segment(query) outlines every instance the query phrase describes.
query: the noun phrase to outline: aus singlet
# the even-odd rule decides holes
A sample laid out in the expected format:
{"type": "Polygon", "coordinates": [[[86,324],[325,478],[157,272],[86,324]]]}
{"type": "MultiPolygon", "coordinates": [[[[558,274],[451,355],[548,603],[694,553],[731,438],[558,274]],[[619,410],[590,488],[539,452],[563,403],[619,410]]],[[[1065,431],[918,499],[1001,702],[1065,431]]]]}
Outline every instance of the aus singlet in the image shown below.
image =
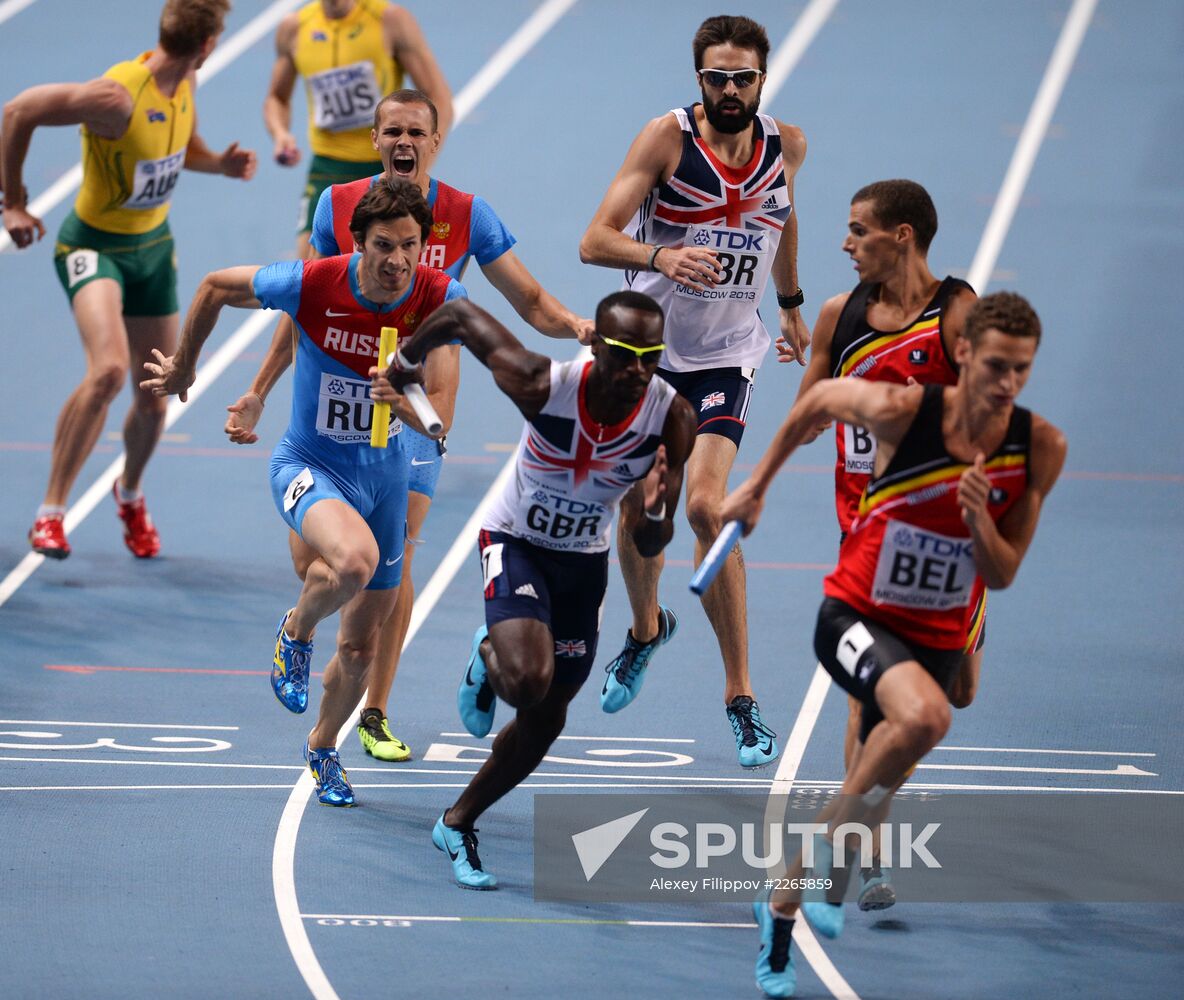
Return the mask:
{"type": "Polygon", "coordinates": [[[357,0],[348,14],[341,18],[326,18],[320,0],[314,0],[298,10],[299,24],[293,55],[296,70],[305,80],[308,103],[310,145],[314,154],[352,162],[366,162],[378,160],[370,139],[375,108],[383,96],[403,86],[403,69],[390,53],[383,29],[383,13],[389,5],[385,0],[357,0]]]}
{"type": "MultiPolygon", "coordinates": [[[[944,386],[925,385],[922,405],[885,471],[869,480],[858,515],[840,551],[838,566],[824,581],[825,595],[839,599],[907,640],[938,649],[963,649],[973,609],[984,588],[973,559],[973,544],[956,497],[958,481],[968,465],[947,453],[942,430],[944,386]]],[[[1031,427],[1031,411],[1015,406],[1002,444],[985,462],[991,487],[987,512],[996,523],[1021,497],[1028,485],[1031,427]]]]}
{"type": "Polygon", "coordinates": [[[144,234],[163,224],[168,214],[169,203],[184,164],[187,147],[194,129],[195,112],[189,80],[182,80],[171,98],[162,94],[146,64],[151,53],[145,52],[134,60],[115,64],[103,76],[124,86],[133,98],[133,111],[124,135],[112,141],[81,127],[83,178],[75,203],[74,212],[87,225],[106,232],[130,235],[144,234]]]}
{"type": "Polygon", "coordinates": [[[632,413],[615,426],[598,425],[588,414],[585,399],[586,383],[594,362],[578,360],[551,364],[549,397],[541,412],[525,424],[515,459],[515,474],[488,512],[482,526],[487,531],[504,532],[553,551],[607,552],[613,517],[622,496],[637,481],[645,477],[652,467],[668,412],[676,393],[664,380],[654,377],[632,413]]]}
{"type": "Polygon", "coordinates": [[[771,341],[758,312],[782,231],[792,209],[783,165],[781,137],[776,121],[760,113],[753,121],[754,147],[750,162],[736,169],[721,163],[699,133],[693,106],[671,111],[682,128],[682,158],[670,179],[651,190],[625,232],[640,242],[670,247],[697,246],[717,251],[722,278],[711,290],[688,289],[655,272],[626,271],[624,286],[649,295],[659,302],[666,314],[664,368],[678,372],[720,367],[758,368],[761,364],[771,341]]]}
{"type": "MultiPolygon", "coordinates": [[[[866,320],[868,307],[879,286],[873,283],[860,283],[850,294],[837,322],[832,342],[830,378],[852,377],[904,385],[911,376],[919,383],[953,385],[957,380],[957,366],[948,355],[942,335],[942,325],[949,300],[955,293],[971,287],[963,280],[947,276],[914,322],[897,331],[882,331],[871,327],[866,320]]],[[[858,511],[860,499],[874,466],[876,441],[868,430],[836,421],[837,460],[835,469],[836,509],[841,532],[848,532],[858,511]]]]}

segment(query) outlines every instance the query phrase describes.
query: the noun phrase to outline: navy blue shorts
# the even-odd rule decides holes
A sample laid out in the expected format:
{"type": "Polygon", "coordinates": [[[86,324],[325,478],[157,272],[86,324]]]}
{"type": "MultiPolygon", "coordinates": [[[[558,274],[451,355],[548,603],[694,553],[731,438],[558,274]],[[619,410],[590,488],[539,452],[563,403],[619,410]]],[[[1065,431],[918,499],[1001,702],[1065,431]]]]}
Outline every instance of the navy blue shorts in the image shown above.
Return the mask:
{"type": "Polygon", "coordinates": [[[731,367],[684,372],[675,372],[659,368],[657,374],[667,382],[693,406],[698,423],[698,434],[717,434],[732,440],[738,447],[744,432],[746,417],[753,390],[755,369],[731,367]]]}
{"type": "Polygon", "coordinates": [[[554,682],[582,684],[590,674],[596,653],[602,609],[608,578],[608,553],[563,552],[549,550],[508,534],[483,529],[479,536],[479,553],[483,570],[486,622],[488,628],[505,620],[526,618],[539,620],[548,626],[554,639],[555,661],[554,682]]]}

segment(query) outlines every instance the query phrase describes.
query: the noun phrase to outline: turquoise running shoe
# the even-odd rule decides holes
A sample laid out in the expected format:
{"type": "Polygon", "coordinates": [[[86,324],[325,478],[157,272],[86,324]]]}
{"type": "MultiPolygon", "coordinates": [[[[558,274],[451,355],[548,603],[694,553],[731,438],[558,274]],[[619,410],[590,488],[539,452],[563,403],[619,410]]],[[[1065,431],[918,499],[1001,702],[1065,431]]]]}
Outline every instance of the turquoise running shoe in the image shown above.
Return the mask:
{"type": "Polygon", "coordinates": [[[288,611],[283,617],[278,628],[271,672],[271,683],[274,694],[283,706],[291,712],[299,714],[306,711],[308,704],[308,690],[311,667],[312,642],[301,642],[288,637],[283,627],[292,611],[288,611]]]}
{"type": "Polygon", "coordinates": [[[445,825],[443,812],[433,828],[432,839],[433,845],[449,857],[456,883],[461,888],[476,890],[490,890],[498,888],[496,877],[484,870],[477,852],[477,829],[461,830],[445,825]]]}
{"type": "Polygon", "coordinates": [[[774,915],[770,909],[766,896],[753,903],[753,912],[760,934],[760,946],[755,967],[756,984],[768,997],[779,998],[793,997],[796,987],[796,975],[790,950],[794,920],[774,915]]]}
{"type": "MultiPolygon", "coordinates": [[[[801,910],[811,927],[823,937],[833,939],[838,938],[844,927],[844,911],[841,902],[831,902],[827,897],[827,891],[822,889],[808,889],[803,892],[801,910]]],[[[817,879],[834,879],[832,843],[825,835],[814,835],[814,867],[804,875],[817,879]]]]}
{"type": "Polygon", "coordinates": [[[615,713],[630,704],[637,696],[641,689],[646,669],[653,654],[659,647],[669,642],[678,629],[678,620],[671,609],[659,605],[659,629],[655,638],[646,643],[639,643],[634,637],[631,630],[627,631],[625,647],[605,668],[607,674],[600,697],[601,709],[607,713],[615,713]]]}
{"type": "Polygon", "coordinates": [[[776,734],[762,722],[758,705],[752,697],[738,694],[726,707],[726,713],[734,733],[740,766],[747,768],[760,768],[776,760],[778,753],[776,734]]]}
{"type": "Polygon", "coordinates": [[[865,912],[882,910],[893,906],[896,901],[895,891],[883,867],[877,859],[872,869],[861,872],[861,888],[858,898],[858,908],[865,912]]]}
{"type": "Polygon", "coordinates": [[[469,733],[478,738],[486,736],[492,728],[496,707],[496,697],[488,679],[485,663],[480,653],[480,645],[488,636],[488,628],[483,625],[475,631],[467,668],[457,691],[457,707],[462,722],[469,733]]]}
{"type": "Polygon", "coordinates": [[[353,806],[355,802],[353,792],[346,773],[341,765],[337,748],[328,748],[311,750],[307,741],[304,747],[304,756],[314,779],[318,801],[322,804],[341,807],[353,806]]]}

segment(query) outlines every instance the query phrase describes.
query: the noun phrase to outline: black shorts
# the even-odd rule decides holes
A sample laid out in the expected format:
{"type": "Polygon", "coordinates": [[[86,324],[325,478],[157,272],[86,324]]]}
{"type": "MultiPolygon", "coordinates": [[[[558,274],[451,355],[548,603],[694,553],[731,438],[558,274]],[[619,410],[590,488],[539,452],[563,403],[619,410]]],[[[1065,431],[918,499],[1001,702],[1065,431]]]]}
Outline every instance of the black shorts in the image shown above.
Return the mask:
{"type": "Polygon", "coordinates": [[[657,373],[691,404],[696,414],[699,434],[717,434],[732,440],[738,447],[744,432],[746,417],[754,386],[754,369],[731,367],[684,372],[675,372],[659,368],[657,373]]]}
{"type": "Polygon", "coordinates": [[[486,623],[489,628],[505,620],[527,618],[539,620],[548,626],[554,640],[555,665],[554,682],[582,684],[590,674],[596,653],[602,607],[608,581],[608,553],[561,552],[549,550],[506,533],[482,530],[479,537],[479,551],[483,570],[486,623]]]}
{"type": "Polygon", "coordinates": [[[864,741],[872,730],[883,718],[874,696],[875,686],[884,672],[900,662],[917,660],[947,694],[965,656],[961,650],[936,649],[903,639],[882,625],[837,598],[826,597],[819,610],[814,641],[815,651],[819,661],[839,686],[863,703],[860,740],[864,741]]]}

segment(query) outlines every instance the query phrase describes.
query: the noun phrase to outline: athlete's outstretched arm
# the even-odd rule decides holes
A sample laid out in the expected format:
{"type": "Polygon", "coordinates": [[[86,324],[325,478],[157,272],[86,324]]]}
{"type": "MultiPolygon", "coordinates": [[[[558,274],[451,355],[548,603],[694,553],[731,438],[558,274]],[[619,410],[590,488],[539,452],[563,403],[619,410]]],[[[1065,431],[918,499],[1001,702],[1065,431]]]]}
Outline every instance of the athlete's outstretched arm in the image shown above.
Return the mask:
{"type": "Polygon", "coordinates": [[[152,350],[157,362],[145,362],[144,369],[154,376],[140,382],[140,388],[157,396],[178,395],[182,401],[187,401],[187,390],[195,380],[196,366],[201,349],[216,323],[222,308],[227,305],[242,308],[261,308],[261,303],[255,296],[253,282],[259,266],[248,265],[225,269],[207,274],[200,284],[187,312],[177,353],[167,358],[158,350],[152,350]]]}
{"type": "Polygon", "coordinates": [[[678,502],[686,462],[694,445],[697,429],[697,422],[690,404],[680,396],[676,396],[669,410],[663,427],[662,440],[654,467],[645,481],[643,517],[639,518],[633,532],[633,540],[640,555],[646,558],[654,557],[662,551],[673,537],[674,527],[673,519],[678,502]]]}
{"type": "Polygon", "coordinates": [[[43,237],[46,231],[42,221],[27,211],[27,192],[23,183],[23,166],[34,130],[40,126],[84,125],[93,133],[106,139],[117,139],[126,132],[134,106],[132,96],[124,86],[108,78],[103,77],[84,83],[60,83],[35,86],[20,93],[5,104],[0,132],[4,135],[3,158],[0,162],[0,186],[3,190],[4,226],[19,249],[43,237]]]}
{"type": "Polygon", "coordinates": [[[885,383],[874,383],[859,379],[844,378],[820,380],[795,403],[771,444],[758,463],[751,477],[726,498],[721,509],[723,521],[740,520],[745,526],[745,536],[751,532],[759,519],[766,492],[780,468],[797,447],[809,439],[817,423],[829,418],[865,427],[873,433],[879,442],[877,461],[887,461],[910,424],[920,403],[923,392],[921,385],[904,387],[885,383]]]}
{"type": "MultiPolygon", "coordinates": [[[[794,178],[806,156],[806,140],[801,130],[795,126],[778,123],[782,141],[782,156],[788,196],[793,207],[785,225],[771,269],[771,273],[777,293],[790,298],[800,288],[797,265],[798,237],[798,209],[794,195],[794,178]]],[[[805,355],[810,342],[810,333],[800,313],[800,308],[779,309],[780,338],[779,343],[779,360],[797,360],[800,365],[806,365],[805,355]]]]}
{"type": "Polygon", "coordinates": [[[1067,451],[1067,441],[1060,430],[1033,413],[1032,420],[1030,471],[1029,483],[1023,495],[996,524],[987,510],[991,486],[984,469],[985,459],[981,453],[960,478],[957,496],[962,509],[963,520],[969,528],[973,541],[973,553],[977,571],[989,588],[1004,589],[1012,583],[1033,537],[1044,500],[1055,484],[1063,466],[1067,451]]]}
{"type": "Polygon", "coordinates": [[[483,274],[513,307],[522,319],[539,332],[547,336],[561,338],[575,337],[583,345],[591,344],[594,331],[594,321],[579,317],[543,288],[512,250],[508,250],[481,268],[483,274]]]}
{"type": "Polygon", "coordinates": [[[297,141],[291,130],[291,100],[297,76],[293,55],[299,27],[299,14],[293,13],[285,16],[277,28],[275,45],[276,55],[263,108],[263,115],[265,126],[274,143],[273,156],[276,162],[283,166],[293,166],[300,160],[301,152],[297,141]]]}
{"type": "MultiPolygon", "coordinates": [[[[484,365],[490,369],[499,388],[512,400],[528,420],[538,414],[550,395],[550,359],[526,349],[508,329],[482,308],[465,299],[456,299],[447,303],[433,313],[399,351],[411,365],[418,365],[429,351],[458,339],[484,365]]],[[[393,401],[395,397],[380,385],[371,392],[377,401],[393,401]]],[[[388,382],[398,382],[398,368],[393,364],[384,377],[388,382]]]]}

